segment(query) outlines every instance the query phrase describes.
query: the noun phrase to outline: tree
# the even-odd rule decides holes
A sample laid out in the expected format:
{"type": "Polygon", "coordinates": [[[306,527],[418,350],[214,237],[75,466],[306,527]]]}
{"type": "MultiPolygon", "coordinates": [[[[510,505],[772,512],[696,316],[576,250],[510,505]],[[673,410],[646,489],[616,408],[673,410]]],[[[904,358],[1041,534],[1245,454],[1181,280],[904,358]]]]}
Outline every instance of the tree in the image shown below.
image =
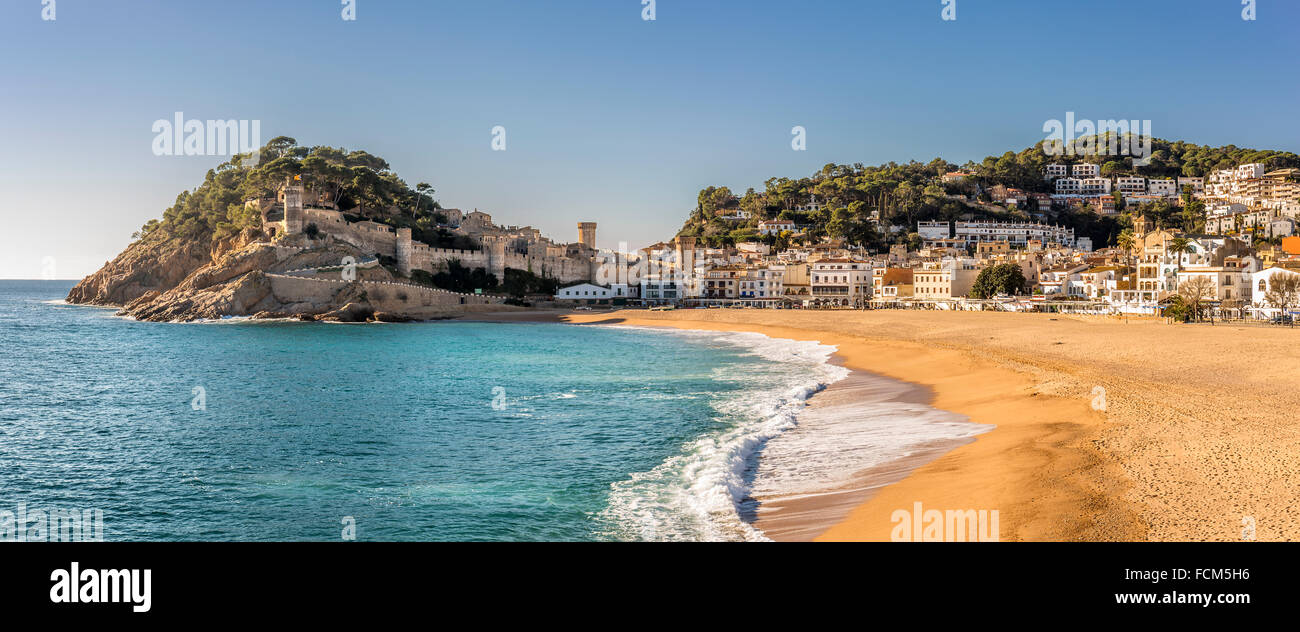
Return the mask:
{"type": "Polygon", "coordinates": [[[970,292],[970,298],[987,299],[1000,294],[1017,295],[1023,295],[1027,293],[1027,282],[1019,265],[1012,263],[1005,263],[986,268],[980,272],[970,292]]]}
{"type": "Polygon", "coordinates": [[[1182,283],[1178,289],[1178,294],[1181,298],[1183,303],[1187,306],[1196,322],[1200,322],[1203,307],[1204,303],[1213,299],[1215,295],[1214,290],[1215,283],[1210,278],[1203,276],[1196,276],[1182,283]]]}
{"type": "Polygon", "coordinates": [[[415,189],[416,192],[415,205],[412,216],[415,217],[419,217],[419,207],[425,195],[432,196],[434,192],[433,188],[427,182],[420,182],[415,189]]]}
{"type": "Polygon", "coordinates": [[[1181,256],[1191,250],[1191,240],[1182,236],[1172,239],[1168,248],[1168,252],[1174,256],[1177,265],[1177,269],[1181,271],[1181,256]]]}
{"type": "Polygon", "coordinates": [[[1284,273],[1277,273],[1270,278],[1268,290],[1264,297],[1265,301],[1274,307],[1278,308],[1283,316],[1286,316],[1290,308],[1300,304],[1300,274],[1284,273]]]}

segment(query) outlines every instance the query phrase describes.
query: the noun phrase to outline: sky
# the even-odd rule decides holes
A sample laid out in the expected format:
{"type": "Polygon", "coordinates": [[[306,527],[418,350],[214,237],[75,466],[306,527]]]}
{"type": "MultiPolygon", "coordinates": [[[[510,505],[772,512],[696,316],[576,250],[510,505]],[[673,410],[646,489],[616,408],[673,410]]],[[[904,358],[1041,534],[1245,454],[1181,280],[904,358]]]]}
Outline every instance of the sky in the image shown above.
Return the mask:
{"type": "Polygon", "coordinates": [[[302,144],[363,149],[386,159],[407,183],[430,182],[444,207],[490,212],[499,225],[533,225],[560,242],[577,241],[577,221],[598,222],[598,246],[638,248],[674,235],[707,185],[761,190],[768,177],[806,177],[826,164],[944,159],[958,164],[1028,147],[1043,139],[1046,120],[1149,119],[1156,138],[1300,152],[1300,36],[1300,1],[1256,0],[1254,20],[1244,20],[1242,0],[656,0],[651,21],[641,0],[353,0],[253,0],[2,0],[0,15],[0,278],[81,278],[128,246],[131,235],[228,156],[155,156],[153,122],[183,113],[185,119],[260,121],[261,142],[286,134],[302,144]],[[794,126],[806,129],[806,150],[792,148],[794,126]],[[505,151],[493,150],[493,127],[505,128],[505,151]],[[943,20],[946,5],[955,3],[955,20],[943,20]]]}

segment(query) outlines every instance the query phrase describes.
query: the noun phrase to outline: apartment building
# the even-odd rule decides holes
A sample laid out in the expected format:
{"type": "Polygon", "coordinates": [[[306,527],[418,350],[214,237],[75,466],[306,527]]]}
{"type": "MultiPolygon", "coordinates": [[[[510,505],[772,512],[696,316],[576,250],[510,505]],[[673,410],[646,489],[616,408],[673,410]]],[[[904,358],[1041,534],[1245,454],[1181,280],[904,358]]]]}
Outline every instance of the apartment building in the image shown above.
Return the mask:
{"type": "Polygon", "coordinates": [[[1147,193],[1154,196],[1177,197],[1179,189],[1177,182],[1172,179],[1151,179],[1147,185],[1147,193]]]}
{"type": "Polygon", "coordinates": [[[753,267],[747,268],[742,276],[736,277],[736,289],[738,298],[754,300],[772,300],[779,299],[784,293],[783,279],[785,270],[783,266],[769,266],[765,267],[753,267]]]}
{"type": "Polygon", "coordinates": [[[811,293],[815,303],[838,306],[857,307],[863,306],[871,298],[873,287],[873,268],[870,262],[847,258],[818,260],[812,264],[811,279],[811,293]]]}
{"type": "Polygon", "coordinates": [[[913,296],[920,299],[942,300],[968,296],[980,269],[974,260],[964,259],[949,259],[939,262],[929,262],[921,269],[914,270],[913,296]]]}
{"type": "Polygon", "coordinates": [[[1099,176],[1100,172],[1100,166],[1092,163],[1079,163],[1072,166],[1072,175],[1077,178],[1086,178],[1099,176]]]}
{"type": "Polygon", "coordinates": [[[1177,186],[1179,193],[1186,187],[1190,187],[1193,194],[1202,194],[1205,190],[1205,178],[1199,177],[1179,177],[1177,180],[1177,186]]]}
{"type": "Polygon", "coordinates": [[[1146,193],[1147,189],[1146,178],[1139,176],[1121,176],[1116,179],[1116,189],[1123,193],[1146,193]]]}
{"type": "Polygon", "coordinates": [[[1025,247],[1030,240],[1037,239],[1045,243],[1054,243],[1070,246],[1075,244],[1074,229],[1039,223],[986,221],[957,221],[955,225],[954,236],[972,246],[981,242],[994,241],[1004,241],[1015,247],[1025,247]]]}

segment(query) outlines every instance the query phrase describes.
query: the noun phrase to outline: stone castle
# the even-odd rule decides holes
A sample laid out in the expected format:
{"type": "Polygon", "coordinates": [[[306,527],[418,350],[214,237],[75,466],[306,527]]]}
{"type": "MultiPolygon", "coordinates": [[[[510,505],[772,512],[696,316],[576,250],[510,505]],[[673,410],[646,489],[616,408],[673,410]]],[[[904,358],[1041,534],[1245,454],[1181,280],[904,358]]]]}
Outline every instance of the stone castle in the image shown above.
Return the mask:
{"type": "Polygon", "coordinates": [[[368,253],[394,259],[399,273],[409,277],[414,270],[422,270],[432,273],[446,270],[449,262],[455,259],[468,268],[482,268],[504,282],[506,268],[529,271],[567,284],[595,279],[601,262],[595,246],[596,222],[579,222],[579,242],[565,244],[556,243],[532,227],[498,226],[493,223],[491,215],[479,211],[463,212],[458,209],[440,209],[447,222],[438,226],[477,242],[481,248],[474,250],[437,248],[413,239],[411,228],[397,228],[370,220],[351,221],[324,195],[313,195],[298,181],[290,180],[283,186],[277,197],[246,202],[261,211],[264,229],[275,239],[306,233],[311,225],[320,233],[350,244],[368,253]]]}

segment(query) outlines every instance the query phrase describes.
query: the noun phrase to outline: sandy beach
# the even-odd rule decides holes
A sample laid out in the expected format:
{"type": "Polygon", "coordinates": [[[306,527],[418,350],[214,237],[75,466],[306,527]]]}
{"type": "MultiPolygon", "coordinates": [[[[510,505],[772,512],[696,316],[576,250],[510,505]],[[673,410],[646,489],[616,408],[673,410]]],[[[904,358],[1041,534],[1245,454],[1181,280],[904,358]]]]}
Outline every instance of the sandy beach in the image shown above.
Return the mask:
{"type": "MultiPolygon", "coordinates": [[[[629,310],[612,312],[546,312],[505,316],[510,320],[550,320],[586,324],[619,324],[750,332],[835,345],[844,366],[922,386],[930,405],[997,428],[959,446],[940,446],[886,472],[863,472],[876,480],[894,479],[841,510],[842,518],[818,527],[817,541],[889,541],[896,509],[911,511],[915,503],[937,510],[998,510],[1001,541],[1081,540],[1086,541],[1240,541],[1245,517],[1254,521],[1258,540],[1292,540],[1300,536],[1300,492],[1291,483],[1300,471],[1300,427],[1295,416],[1300,396],[1294,376],[1300,373],[1300,330],[1228,324],[1173,326],[1150,320],[1032,314],[880,311],[683,310],[667,312],[629,310]]],[[[792,517],[794,527],[773,525],[778,539],[809,539],[812,524],[792,517]]],[[[794,510],[821,520],[837,512],[794,510]]],[[[828,495],[824,502],[846,502],[828,495]]]]}

